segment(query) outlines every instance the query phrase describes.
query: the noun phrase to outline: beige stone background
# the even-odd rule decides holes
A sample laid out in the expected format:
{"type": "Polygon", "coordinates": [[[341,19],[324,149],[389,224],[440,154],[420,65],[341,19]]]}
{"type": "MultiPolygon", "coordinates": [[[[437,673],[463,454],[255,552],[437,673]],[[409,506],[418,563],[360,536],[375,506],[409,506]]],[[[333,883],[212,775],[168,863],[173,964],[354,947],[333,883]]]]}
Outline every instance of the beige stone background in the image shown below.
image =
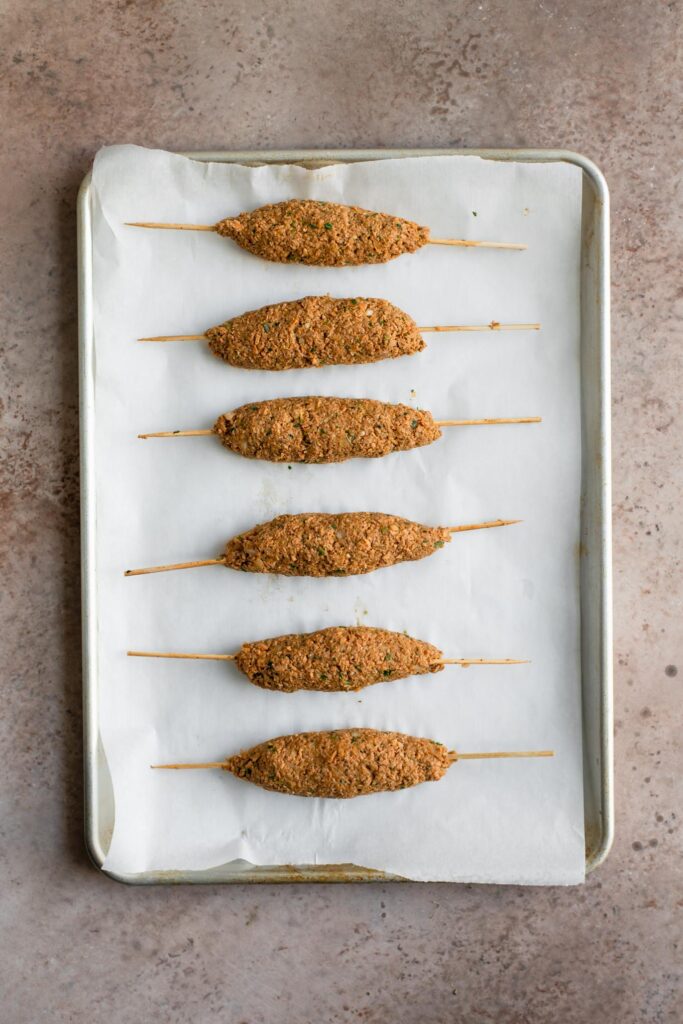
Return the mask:
{"type": "Polygon", "coordinates": [[[3,52],[0,257],[2,268],[0,500],[2,645],[1,740],[0,1019],[7,1024],[47,1022],[286,1024],[317,1022],[517,1024],[666,1024],[683,1020],[681,964],[681,685],[683,677],[681,578],[681,196],[681,7],[678,0],[308,0],[62,0],[3,0],[0,43],[3,52]],[[82,840],[75,208],[77,187],[99,146],[126,141],[171,149],[387,146],[525,146],[574,148],[595,160],[607,176],[613,199],[613,323],[617,837],[610,859],[582,888],[529,889],[442,885],[127,888],[105,879],[88,864],[82,840]]]}

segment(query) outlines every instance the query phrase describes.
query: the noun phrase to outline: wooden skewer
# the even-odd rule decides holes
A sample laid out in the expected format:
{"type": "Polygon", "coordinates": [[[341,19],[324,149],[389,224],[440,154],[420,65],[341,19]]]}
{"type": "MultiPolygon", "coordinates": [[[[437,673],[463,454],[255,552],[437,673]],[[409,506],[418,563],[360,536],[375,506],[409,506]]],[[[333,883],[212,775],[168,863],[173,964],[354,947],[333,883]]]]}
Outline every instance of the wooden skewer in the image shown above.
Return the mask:
{"type": "Polygon", "coordinates": [[[236,654],[205,654],[183,653],[150,652],[142,651],[127,651],[127,656],[140,657],[178,659],[205,660],[227,661],[236,659],[236,654]]]}
{"type": "Polygon", "coordinates": [[[482,241],[464,240],[448,239],[438,239],[430,237],[426,244],[453,246],[462,247],[479,247],[500,249],[513,250],[526,250],[529,245],[522,243],[488,242],[482,241]]]}
{"type": "Polygon", "coordinates": [[[453,751],[449,752],[451,759],[453,763],[459,760],[488,759],[497,758],[516,758],[539,757],[554,757],[554,751],[550,750],[541,750],[543,751],[495,752],[467,753],[464,754],[453,751]]]}
{"type": "MultiPolygon", "coordinates": [[[[491,242],[454,239],[443,239],[429,238],[426,244],[443,245],[461,247],[477,247],[516,250],[524,250],[528,248],[527,244],[518,243],[491,242]]],[[[173,223],[149,222],[125,222],[125,226],[132,226],[141,228],[217,232],[217,225],[204,225],[173,223]]]]}
{"type": "Polygon", "coordinates": [[[475,524],[450,527],[445,528],[452,533],[473,531],[474,530],[493,528],[516,524],[522,522],[522,519],[510,520],[497,519],[497,520],[475,524]]]}
{"type": "MultiPolygon", "coordinates": [[[[548,750],[541,751],[502,751],[494,752],[458,753],[454,751],[448,752],[452,763],[463,760],[506,758],[554,757],[554,751],[548,750]]],[[[175,770],[198,769],[225,769],[227,762],[187,763],[158,764],[149,766],[153,769],[170,769],[175,770]]]]}
{"type": "Polygon", "coordinates": [[[463,419],[459,420],[455,419],[449,420],[434,421],[436,426],[445,427],[476,425],[515,424],[522,424],[537,423],[542,421],[541,416],[535,416],[531,417],[511,418],[495,418],[463,419]]]}
{"type": "Polygon", "coordinates": [[[138,439],[143,439],[163,437],[181,437],[204,436],[209,436],[214,434],[213,429],[200,429],[196,430],[181,430],[146,433],[137,435],[138,439]]]}
{"type": "Polygon", "coordinates": [[[206,763],[183,763],[159,765],[151,765],[150,768],[155,769],[210,769],[220,769],[225,767],[225,762],[210,762],[206,763]]]}
{"type": "Polygon", "coordinates": [[[197,430],[181,430],[157,432],[138,434],[138,439],[143,439],[163,437],[179,437],[202,436],[209,436],[214,434],[213,429],[201,429],[197,430]]]}
{"type": "Polygon", "coordinates": [[[441,659],[441,663],[445,665],[457,665],[466,668],[471,666],[488,665],[512,665],[527,664],[531,663],[529,659],[441,659]]]}
{"type": "Polygon", "coordinates": [[[124,571],[124,576],[132,576],[184,569],[198,567],[213,565],[224,564],[224,556],[218,558],[203,560],[197,560],[185,563],[170,564],[161,566],[130,570],[124,571]]]}
{"type": "Polygon", "coordinates": [[[149,222],[124,222],[126,226],[131,226],[143,228],[176,230],[201,231],[215,232],[217,229],[215,225],[204,225],[171,223],[149,222]]]}
{"type": "MultiPolygon", "coordinates": [[[[537,416],[533,417],[511,418],[489,418],[433,421],[437,427],[448,427],[478,425],[515,424],[525,424],[542,422],[542,417],[537,416]]],[[[213,429],[197,429],[195,430],[181,430],[141,433],[137,435],[138,439],[177,437],[209,436],[215,433],[213,429]]]]}
{"type": "MultiPolygon", "coordinates": [[[[179,563],[129,570],[124,571],[124,576],[133,576],[200,567],[224,564],[226,559],[222,556],[217,558],[179,563]]],[[[473,531],[482,529],[495,528],[519,523],[523,520],[507,520],[500,519],[481,523],[449,527],[444,528],[452,533],[473,531]]]]}
{"type": "Polygon", "coordinates": [[[207,339],[205,334],[198,334],[194,335],[164,336],[157,336],[138,338],[138,342],[153,342],[198,341],[206,341],[207,339]]]}
{"type": "MultiPolygon", "coordinates": [[[[127,651],[127,656],[171,659],[204,660],[224,661],[235,660],[237,654],[208,654],[165,652],[131,651],[127,651]]],[[[530,660],[504,659],[441,659],[440,663],[446,665],[457,665],[464,668],[481,665],[508,665],[529,664],[530,660]]]]}
{"type": "MultiPolygon", "coordinates": [[[[536,323],[505,324],[493,320],[487,325],[448,325],[422,326],[417,328],[421,333],[434,332],[474,332],[491,331],[540,330],[542,324],[536,323]]],[[[206,334],[188,334],[175,336],[154,336],[138,338],[138,342],[158,342],[193,341],[207,341],[206,334]]]]}
{"type": "Polygon", "coordinates": [[[519,323],[509,324],[492,321],[488,324],[484,325],[451,325],[419,326],[418,329],[421,333],[432,332],[469,332],[490,331],[523,330],[540,330],[542,323],[519,323]]]}

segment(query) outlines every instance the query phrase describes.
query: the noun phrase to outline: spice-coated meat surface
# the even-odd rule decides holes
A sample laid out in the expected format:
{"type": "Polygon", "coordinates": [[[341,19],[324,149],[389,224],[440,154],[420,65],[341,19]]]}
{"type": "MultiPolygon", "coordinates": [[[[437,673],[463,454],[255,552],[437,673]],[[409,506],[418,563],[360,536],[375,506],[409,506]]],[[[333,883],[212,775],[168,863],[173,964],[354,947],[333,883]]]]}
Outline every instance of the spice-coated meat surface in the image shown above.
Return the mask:
{"type": "Polygon", "coordinates": [[[324,463],[340,462],[353,458],[374,458],[430,444],[442,435],[429,413],[405,405],[383,403],[376,400],[307,396],[262,401],[248,404],[218,418],[214,429],[224,446],[245,457],[275,462],[324,463]]]}
{"type": "Polygon", "coordinates": [[[451,764],[447,748],[433,740],[371,729],[342,729],[329,732],[310,732],[278,737],[226,759],[225,769],[242,778],[266,789],[287,794],[310,797],[346,798],[407,788],[424,782],[441,780],[451,764]]]}
{"type": "Polygon", "coordinates": [[[450,541],[451,535],[447,528],[426,526],[392,515],[370,512],[333,514],[311,513],[279,516],[231,539],[226,546],[223,562],[230,568],[248,572],[317,577],[358,575],[401,562],[425,558],[450,541]]]}
{"type": "Polygon", "coordinates": [[[416,325],[410,316],[386,300],[369,298],[332,298],[328,296],[310,296],[301,299],[267,306],[245,313],[208,330],[206,334],[212,352],[233,366],[274,371],[330,365],[361,364],[412,354],[425,348],[425,343],[416,325]]]}
{"type": "Polygon", "coordinates": [[[331,691],[354,691],[373,684],[399,679],[412,675],[439,672],[443,667],[441,650],[430,644],[399,633],[372,627],[333,627],[306,634],[290,634],[244,644],[236,656],[236,664],[252,683],[265,689],[289,692],[300,690],[331,691]]]}
{"type": "Polygon", "coordinates": [[[289,262],[320,266],[343,266],[384,263],[405,253],[413,252],[429,242],[429,229],[405,219],[356,207],[313,200],[290,200],[265,206],[221,221],[215,226],[218,233],[233,240],[244,249],[266,260],[283,263],[289,262]]]}

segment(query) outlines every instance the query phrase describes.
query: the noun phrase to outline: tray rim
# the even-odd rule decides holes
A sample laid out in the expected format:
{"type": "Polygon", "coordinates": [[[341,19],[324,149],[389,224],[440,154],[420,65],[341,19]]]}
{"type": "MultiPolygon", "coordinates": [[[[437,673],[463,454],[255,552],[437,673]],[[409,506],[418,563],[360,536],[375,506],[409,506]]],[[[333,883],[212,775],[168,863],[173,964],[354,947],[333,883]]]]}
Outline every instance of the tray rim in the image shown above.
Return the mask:
{"type": "MultiPolygon", "coordinates": [[[[598,304],[596,323],[599,354],[600,402],[598,425],[599,475],[600,611],[600,838],[586,860],[587,875],[605,862],[614,841],[613,665],[611,484],[610,295],[610,236],[609,191],[604,175],[592,160],[572,150],[523,148],[316,148],[279,150],[202,150],[177,153],[197,161],[246,164],[354,162],[434,156],[472,156],[493,160],[540,163],[565,162],[579,166],[592,185],[599,208],[596,229],[598,304]]],[[[95,517],[96,497],[94,473],[94,382],[89,344],[92,328],[92,246],[90,204],[91,169],[80,185],[77,201],[80,483],[84,788],[84,836],[87,853],[94,866],[110,879],[127,884],[228,884],[243,883],[408,881],[402,877],[353,865],[253,865],[225,876],[226,864],[206,871],[161,871],[122,874],[103,867],[105,858],[99,831],[97,761],[100,751],[95,670],[97,619],[93,600],[95,577],[95,517]]]]}

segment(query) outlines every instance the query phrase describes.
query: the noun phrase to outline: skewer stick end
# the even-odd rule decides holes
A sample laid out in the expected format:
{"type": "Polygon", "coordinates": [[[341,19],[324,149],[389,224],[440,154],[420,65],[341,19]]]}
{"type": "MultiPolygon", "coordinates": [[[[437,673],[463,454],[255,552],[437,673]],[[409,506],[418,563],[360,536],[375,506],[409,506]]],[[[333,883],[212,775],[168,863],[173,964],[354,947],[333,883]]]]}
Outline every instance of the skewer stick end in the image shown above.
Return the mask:
{"type": "Polygon", "coordinates": [[[452,533],[465,532],[483,529],[495,528],[520,523],[522,519],[511,520],[497,519],[497,520],[474,524],[469,524],[460,526],[446,527],[452,533]]]}
{"type": "Polygon", "coordinates": [[[527,664],[531,663],[529,659],[488,659],[472,658],[470,659],[443,659],[441,664],[446,665],[456,665],[463,668],[468,668],[474,666],[497,665],[507,666],[512,665],[527,664]]]}
{"type": "Polygon", "coordinates": [[[554,757],[554,750],[528,751],[500,751],[490,752],[460,753],[453,750],[448,752],[452,763],[462,760],[489,759],[514,758],[543,758],[554,757]]]}
{"type": "Polygon", "coordinates": [[[427,244],[451,246],[466,248],[485,248],[524,251],[529,247],[526,243],[515,243],[480,241],[476,240],[433,238],[430,236],[427,241],[427,244]]]}
{"type": "Polygon", "coordinates": [[[435,420],[435,425],[439,427],[474,426],[483,425],[493,425],[530,424],[542,422],[542,417],[538,416],[532,416],[528,417],[500,417],[494,418],[460,419],[435,420]]]}

